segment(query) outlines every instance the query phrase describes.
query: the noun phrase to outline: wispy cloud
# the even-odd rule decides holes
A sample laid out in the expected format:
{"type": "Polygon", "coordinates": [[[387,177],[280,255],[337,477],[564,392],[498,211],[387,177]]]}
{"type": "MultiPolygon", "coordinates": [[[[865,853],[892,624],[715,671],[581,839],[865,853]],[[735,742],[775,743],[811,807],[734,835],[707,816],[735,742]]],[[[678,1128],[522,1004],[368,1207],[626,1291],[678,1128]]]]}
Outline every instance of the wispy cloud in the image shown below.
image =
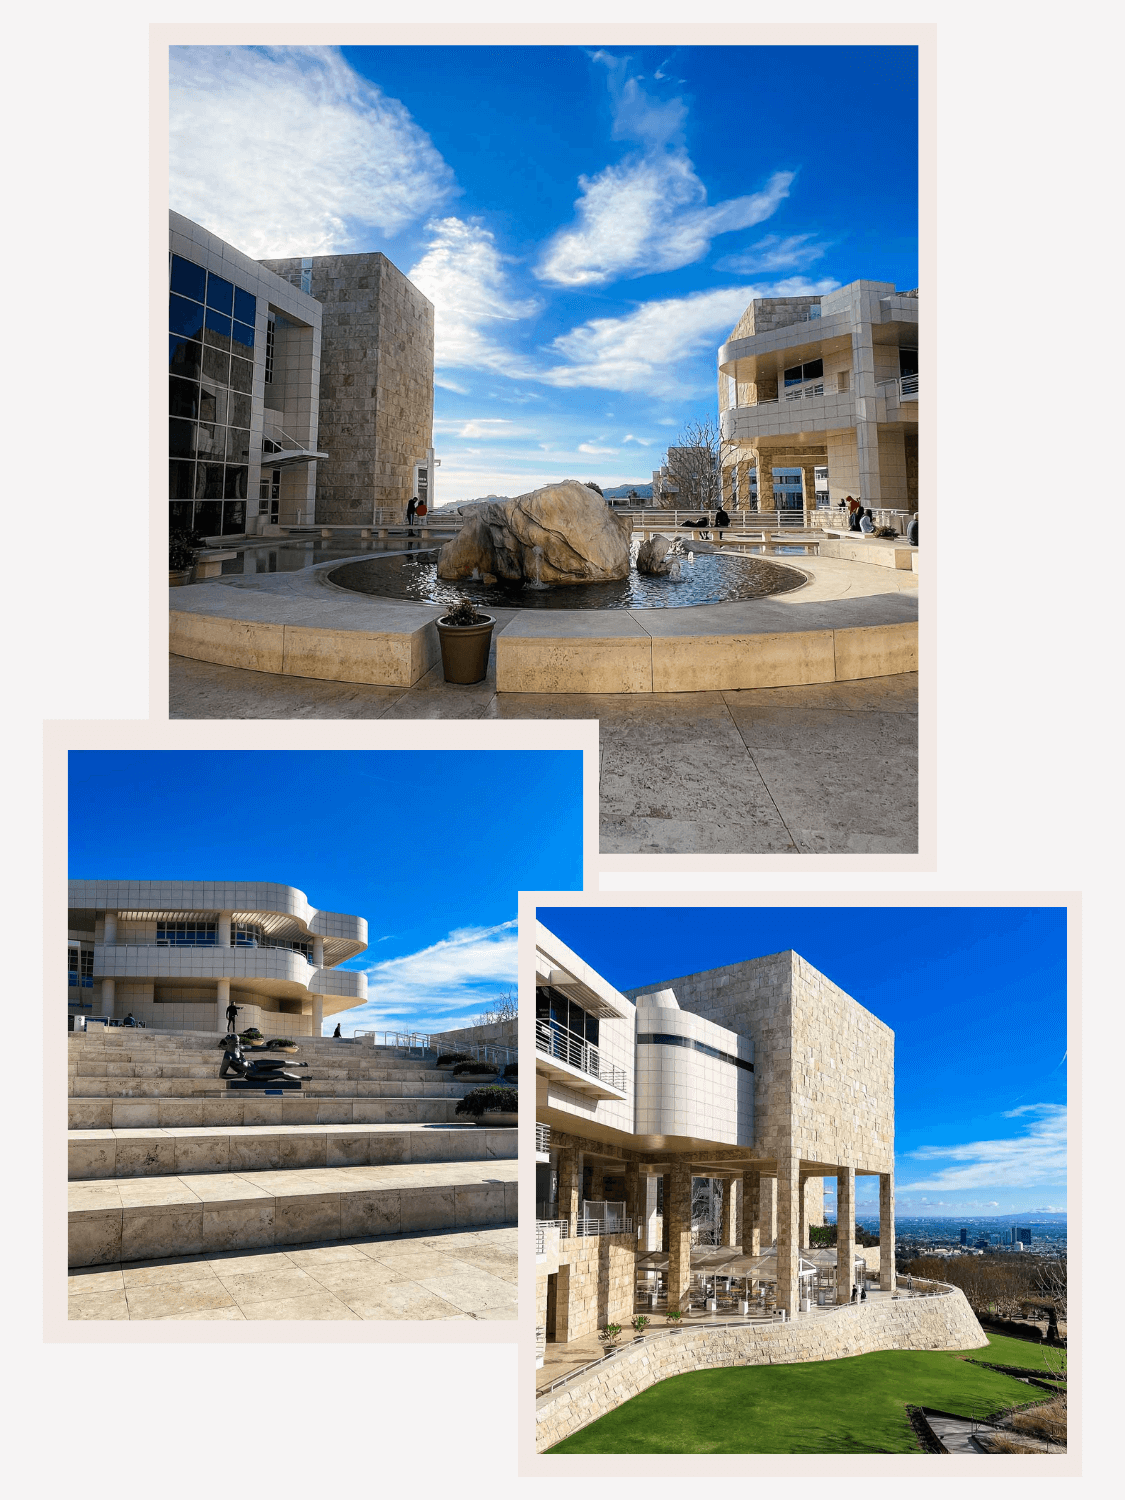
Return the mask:
{"type": "Polygon", "coordinates": [[[575,226],[561,231],[548,245],[535,272],[543,281],[560,286],[595,286],[617,279],[676,269],[704,258],[714,237],[767,220],[786,198],[795,173],[775,171],[758,192],[708,206],[706,191],[681,139],[688,109],[680,98],[660,100],[641,87],[640,79],[629,72],[628,59],[598,52],[594,57],[605,65],[614,111],[613,137],[638,143],[639,149],[593,176],[580,176],[575,226]]]}
{"type": "Polygon", "coordinates": [[[745,252],[724,257],[715,262],[716,269],[746,274],[804,269],[823,257],[830,245],[826,242],[815,242],[811,233],[782,238],[771,234],[758,241],[745,252]]]}
{"type": "Polygon", "coordinates": [[[615,455],[618,450],[614,448],[599,446],[592,443],[582,443],[578,445],[578,452],[583,454],[592,455],[615,455]]]}
{"type": "Polygon", "coordinates": [[[506,264],[510,258],[501,253],[491,232],[478,222],[449,217],[429,223],[430,242],[425,254],[406,275],[435,304],[435,362],[439,368],[464,368],[518,376],[528,374],[526,363],[496,338],[509,324],[536,314],[539,304],[533,299],[520,299],[509,288],[506,264]]]}
{"type": "Polygon", "coordinates": [[[959,1145],[924,1146],[908,1153],[909,1157],[920,1161],[949,1163],[922,1181],[900,1183],[902,1194],[930,1191],[944,1192],[970,1189],[1015,1188],[1036,1184],[1064,1185],[1066,1178],[1067,1109],[1065,1105],[1035,1104],[1005,1112],[1007,1118],[1026,1117],[1026,1131],[1009,1139],[976,1141],[959,1145]]]}
{"type": "Polygon", "coordinates": [[[170,205],[255,258],[326,254],[360,248],[365,233],[393,234],[431,214],[457,189],[452,171],[406,107],[354,72],[336,48],[181,46],[170,51],[170,205]]]}
{"type": "Polygon", "coordinates": [[[835,288],[836,281],[812,282],[793,277],[772,287],[738,286],[645,303],[623,316],[594,319],[555,339],[548,352],[563,361],[544,370],[537,378],[558,387],[591,387],[665,395],[681,394],[685,389],[681,368],[689,359],[713,350],[756,296],[812,295],[835,288]]]}
{"type": "Polygon", "coordinates": [[[453,930],[443,939],[419,951],[375,963],[365,970],[368,980],[368,1003],[348,1012],[348,1025],[427,1031],[462,1024],[516,984],[517,922],[513,920],[490,927],[476,927],[453,930]]]}

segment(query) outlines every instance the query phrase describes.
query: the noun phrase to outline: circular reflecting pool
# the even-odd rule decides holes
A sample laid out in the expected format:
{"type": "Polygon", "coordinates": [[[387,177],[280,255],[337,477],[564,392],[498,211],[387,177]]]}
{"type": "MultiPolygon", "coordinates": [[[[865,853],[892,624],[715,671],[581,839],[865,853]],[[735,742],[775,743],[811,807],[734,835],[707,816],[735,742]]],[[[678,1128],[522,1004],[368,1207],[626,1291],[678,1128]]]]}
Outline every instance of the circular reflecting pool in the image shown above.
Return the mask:
{"type": "Polygon", "coordinates": [[[481,606],[556,609],[639,609],[687,606],[759,598],[792,590],[806,582],[806,575],[794,568],[758,557],[728,554],[697,554],[693,560],[681,559],[681,578],[651,577],[633,571],[621,581],[539,587],[500,582],[490,586],[471,580],[451,582],[437,578],[437,549],[405,556],[385,557],[347,563],[329,573],[331,582],[355,592],[413,601],[451,604],[464,597],[481,606]]]}

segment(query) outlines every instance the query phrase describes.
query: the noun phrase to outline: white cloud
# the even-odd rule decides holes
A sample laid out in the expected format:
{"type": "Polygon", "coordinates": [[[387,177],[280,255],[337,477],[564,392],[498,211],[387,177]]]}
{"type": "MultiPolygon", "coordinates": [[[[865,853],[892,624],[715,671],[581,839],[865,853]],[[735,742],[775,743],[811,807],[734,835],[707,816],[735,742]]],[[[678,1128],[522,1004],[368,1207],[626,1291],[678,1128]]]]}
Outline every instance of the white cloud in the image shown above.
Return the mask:
{"type": "Polygon", "coordinates": [[[644,446],[651,446],[652,440],[640,438],[630,433],[625,435],[621,442],[626,443],[632,442],[644,446]]]}
{"type": "Polygon", "coordinates": [[[326,254],[358,248],[365,231],[391,235],[432,213],[456,188],[452,171],[404,106],[358,75],[335,48],[179,46],[170,50],[170,199],[173,209],[200,223],[255,258],[326,254]]]}
{"type": "Polygon", "coordinates": [[[351,1025],[431,1031],[458,1020],[460,1024],[516,985],[517,923],[513,920],[495,926],[459,929],[421,951],[376,963],[365,970],[368,980],[368,1002],[347,1014],[351,1025]]]}
{"type": "Polygon", "coordinates": [[[435,363],[440,367],[470,368],[517,376],[529,374],[525,362],[495,340],[506,324],[534,315],[539,305],[534,299],[519,299],[510,293],[505,265],[508,258],[498,250],[493,234],[478,223],[449,217],[429,223],[430,241],[425,254],[406,275],[433,302],[435,309],[435,363]]]}
{"type": "Polygon", "coordinates": [[[593,176],[579,176],[581,195],[576,201],[577,225],[561,231],[547,246],[536,273],[543,281],[562,286],[597,286],[622,276],[632,277],[679,268],[705,257],[714,236],[749,227],[770,217],[785,198],[796,174],[775,171],[760,191],[708,206],[706,191],[680,138],[688,110],[681,99],[659,100],[640,87],[639,78],[628,75],[628,59],[597,52],[595,59],[605,64],[614,110],[614,138],[639,142],[642,148],[593,176]]]}
{"type": "MultiPolygon", "coordinates": [[[[688,359],[714,350],[753,298],[774,295],[809,295],[833,289],[835,281],[812,283],[793,277],[779,285],[764,287],[734,287],[645,303],[623,316],[594,319],[553,340],[549,351],[565,361],[541,372],[538,379],[559,387],[595,387],[660,395],[681,393],[685,386],[676,368],[688,359]]],[[[660,425],[676,425],[673,419],[663,419],[660,425]]]]}
{"type": "Polygon", "coordinates": [[[901,1184],[902,1193],[997,1188],[1021,1188],[1024,1184],[1066,1183],[1067,1110],[1065,1105],[1037,1104],[1006,1112],[1006,1117],[1029,1116],[1024,1133],[1009,1139],[980,1141],[956,1145],[924,1146],[907,1154],[916,1160],[950,1162],[925,1180],[901,1184]]]}
{"type": "Polygon", "coordinates": [[[716,268],[742,274],[805,268],[823,256],[829,247],[827,243],[810,243],[813,238],[810,233],[782,238],[774,235],[764,237],[743,253],[724,257],[715,263],[716,268]]]}
{"type": "Polygon", "coordinates": [[[436,419],[433,424],[435,433],[443,433],[467,439],[505,439],[532,434],[534,429],[518,425],[509,419],[473,418],[475,419],[436,419]]]}
{"type": "Polygon", "coordinates": [[[580,453],[590,455],[616,455],[617,449],[598,446],[590,443],[580,443],[577,450],[580,453]]]}

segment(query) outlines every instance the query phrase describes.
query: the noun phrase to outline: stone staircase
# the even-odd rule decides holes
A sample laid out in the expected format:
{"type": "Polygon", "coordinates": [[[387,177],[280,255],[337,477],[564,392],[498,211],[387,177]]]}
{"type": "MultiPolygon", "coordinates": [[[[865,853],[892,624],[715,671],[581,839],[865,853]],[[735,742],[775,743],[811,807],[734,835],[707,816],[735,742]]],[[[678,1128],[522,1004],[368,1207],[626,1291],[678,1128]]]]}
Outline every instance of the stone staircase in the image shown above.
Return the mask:
{"type": "Polygon", "coordinates": [[[308,1062],[300,1092],[231,1091],[219,1076],[218,1034],[99,1030],[69,1036],[69,1264],[76,1267],[444,1230],[477,1230],[516,1222],[516,1131],[459,1123],[455,1104],[474,1085],[438,1072],[432,1059],[325,1038],[301,1038],[295,1060],[308,1062]]]}

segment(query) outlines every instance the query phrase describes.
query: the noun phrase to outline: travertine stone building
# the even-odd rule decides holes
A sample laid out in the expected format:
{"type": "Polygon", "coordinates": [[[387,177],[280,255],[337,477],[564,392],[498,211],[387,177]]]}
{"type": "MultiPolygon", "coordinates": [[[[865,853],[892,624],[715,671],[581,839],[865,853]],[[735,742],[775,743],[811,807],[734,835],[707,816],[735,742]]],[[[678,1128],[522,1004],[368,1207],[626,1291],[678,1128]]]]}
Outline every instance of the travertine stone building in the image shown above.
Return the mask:
{"type": "Polygon", "coordinates": [[[263,261],[269,270],[302,286],[323,309],[319,441],[331,457],[317,471],[316,521],[323,524],[370,522],[379,509],[403,514],[412,495],[418,491],[416,468],[429,466],[433,422],[434,306],[382,253],[373,253],[263,261]]]}
{"type": "Polygon", "coordinates": [[[149,1029],[225,1033],[227,1004],[239,1005],[238,1030],[254,1026],[275,1036],[321,1036],[324,1018],[363,1003],[366,998],[366,975],[334,967],[367,948],[367,923],[363,917],[315,910],[301,891],[284,885],[256,882],[70,880],[69,885],[68,950],[68,1013],[96,1019],[123,1019],[129,1012],[149,1029]]]}
{"type": "Polygon", "coordinates": [[[783,952],[620,994],[541,924],[537,930],[536,1086],[538,1217],[546,1227],[538,1269],[540,1324],[555,1341],[571,1340],[610,1321],[625,1322],[632,1313],[637,1256],[661,1248],[668,1254],[668,1307],[684,1306],[691,1272],[693,1178],[723,1180],[722,1242],[755,1257],[776,1243],[776,1305],[792,1317],[799,1314],[799,1254],[809,1245],[809,1225],[823,1223],[823,1178],[837,1179],[837,1301],[849,1302],[853,1283],[856,1175],[878,1175],[880,1182],[880,1286],[893,1291],[894,1038],[890,1029],[794,952],[783,952]],[[580,1224],[601,1212],[600,1253],[592,1253],[580,1224]],[[605,1202],[625,1203],[619,1224],[605,1202]]]}
{"type": "Polygon", "coordinates": [[[918,507],[918,292],[899,293],[891,283],[859,280],[826,295],[753,300],[717,355],[724,500],[744,507],[756,477],[756,509],[761,512],[784,510],[788,493],[810,508],[817,506],[816,469],[827,467],[829,506],[851,495],[867,507],[914,512],[918,507]]]}

